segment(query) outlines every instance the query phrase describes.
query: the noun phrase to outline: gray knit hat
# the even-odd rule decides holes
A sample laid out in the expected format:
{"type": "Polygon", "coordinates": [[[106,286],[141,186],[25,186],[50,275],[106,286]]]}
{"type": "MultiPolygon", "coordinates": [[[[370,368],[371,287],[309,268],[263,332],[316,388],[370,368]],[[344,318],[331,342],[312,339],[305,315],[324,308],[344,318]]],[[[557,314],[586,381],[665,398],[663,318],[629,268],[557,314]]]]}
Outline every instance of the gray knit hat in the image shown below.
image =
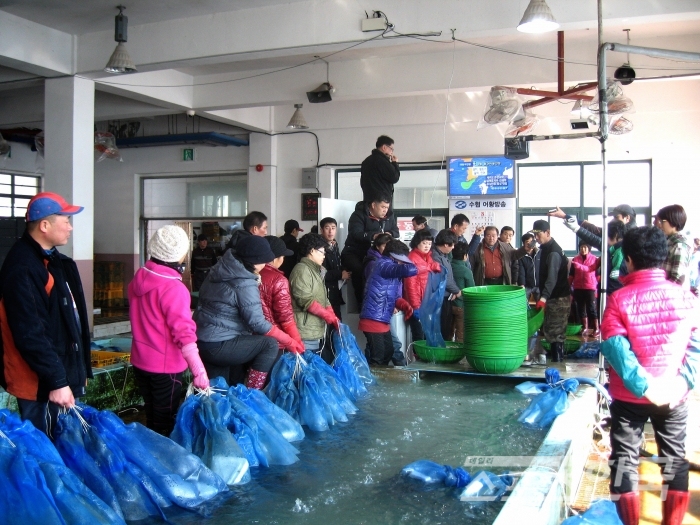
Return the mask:
{"type": "Polygon", "coordinates": [[[186,233],[183,229],[178,226],[172,225],[166,225],[157,230],[153,235],[148,243],[147,249],[151,257],[164,262],[178,262],[188,251],[190,247],[190,242],[186,233]]]}

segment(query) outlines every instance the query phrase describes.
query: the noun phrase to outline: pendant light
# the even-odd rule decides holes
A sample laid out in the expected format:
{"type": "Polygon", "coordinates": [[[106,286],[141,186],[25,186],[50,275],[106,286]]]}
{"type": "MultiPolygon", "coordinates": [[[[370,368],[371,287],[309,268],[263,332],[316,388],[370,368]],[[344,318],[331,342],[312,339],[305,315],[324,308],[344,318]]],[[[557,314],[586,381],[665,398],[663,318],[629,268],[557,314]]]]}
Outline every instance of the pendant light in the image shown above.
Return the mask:
{"type": "Polygon", "coordinates": [[[124,44],[127,40],[127,34],[128,18],[121,13],[127,7],[121,6],[117,6],[119,13],[115,18],[115,41],[118,43],[107,64],[104,69],[105,72],[116,74],[122,74],[136,72],[137,70],[124,44]]]}
{"type": "Polygon", "coordinates": [[[517,28],[518,31],[529,33],[542,33],[552,31],[558,29],[559,25],[556,21],[550,9],[545,0],[531,0],[517,28]]]}
{"type": "Polygon", "coordinates": [[[295,104],[294,106],[296,109],[294,113],[287,126],[287,128],[294,129],[308,129],[309,127],[301,111],[303,104],[295,104]]]}

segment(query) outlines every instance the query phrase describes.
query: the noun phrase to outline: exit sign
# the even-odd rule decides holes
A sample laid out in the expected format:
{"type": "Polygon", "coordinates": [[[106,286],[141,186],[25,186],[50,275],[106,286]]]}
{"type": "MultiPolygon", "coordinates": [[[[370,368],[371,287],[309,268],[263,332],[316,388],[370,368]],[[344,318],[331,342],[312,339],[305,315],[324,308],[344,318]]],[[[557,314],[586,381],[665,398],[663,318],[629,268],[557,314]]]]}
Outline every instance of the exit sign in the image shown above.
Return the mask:
{"type": "Polygon", "coordinates": [[[195,148],[183,148],[182,151],[182,160],[185,161],[195,161],[195,156],[196,152],[195,148]]]}

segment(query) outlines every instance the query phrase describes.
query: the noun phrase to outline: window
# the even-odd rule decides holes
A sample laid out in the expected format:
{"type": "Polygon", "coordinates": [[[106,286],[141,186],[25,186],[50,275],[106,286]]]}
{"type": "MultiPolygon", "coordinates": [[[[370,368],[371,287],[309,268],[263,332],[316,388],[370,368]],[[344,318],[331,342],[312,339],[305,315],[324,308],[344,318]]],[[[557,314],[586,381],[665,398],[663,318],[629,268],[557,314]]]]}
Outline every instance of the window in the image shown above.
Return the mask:
{"type": "Polygon", "coordinates": [[[39,192],[40,182],[40,177],[24,176],[0,173],[0,217],[24,217],[26,213],[26,208],[30,199],[39,192]]]}
{"type": "MultiPolygon", "coordinates": [[[[602,163],[562,163],[560,164],[518,164],[518,223],[520,227],[519,235],[531,229],[534,221],[540,219],[549,219],[552,236],[568,255],[573,255],[577,250],[577,238],[563,224],[561,220],[547,217],[547,210],[558,206],[570,214],[602,227],[611,218],[605,217],[605,222],[601,213],[602,199],[602,163]]],[[[612,162],[608,164],[606,172],[607,196],[608,213],[618,204],[628,204],[634,208],[637,214],[636,221],[639,226],[649,224],[651,213],[651,161],[634,161],[632,162],[612,162]]]]}
{"type": "MultiPolygon", "coordinates": [[[[402,167],[400,181],[394,185],[394,197],[393,208],[398,209],[424,209],[437,208],[444,209],[448,208],[447,187],[447,177],[444,169],[438,169],[434,167],[422,168],[408,168],[402,167]]],[[[360,186],[360,170],[337,170],[336,175],[337,199],[357,201],[362,200],[362,190],[360,186]]]]}

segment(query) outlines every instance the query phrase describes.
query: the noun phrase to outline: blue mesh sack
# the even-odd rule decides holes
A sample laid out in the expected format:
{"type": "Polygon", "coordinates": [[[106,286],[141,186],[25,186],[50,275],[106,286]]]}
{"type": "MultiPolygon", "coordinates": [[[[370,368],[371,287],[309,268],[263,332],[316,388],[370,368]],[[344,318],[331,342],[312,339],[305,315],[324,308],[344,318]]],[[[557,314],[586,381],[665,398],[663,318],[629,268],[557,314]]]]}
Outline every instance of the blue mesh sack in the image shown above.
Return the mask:
{"type": "Polygon", "coordinates": [[[262,417],[269,423],[289,442],[301,441],[305,436],[304,432],[300,424],[287,413],[275,404],[259,390],[255,389],[249,389],[243,385],[236,385],[235,389],[238,398],[262,417]]]}
{"type": "Polygon", "coordinates": [[[566,379],[555,384],[551,389],[536,396],[518,418],[518,421],[534,428],[544,428],[549,426],[557,416],[565,412],[569,407],[568,393],[572,393],[577,390],[579,383],[576,379],[566,379]]]}
{"type": "Polygon", "coordinates": [[[548,391],[553,387],[549,384],[540,382],[527,381],[514,386],[515,390],[522,394],[527,395],[537,395],[544,392],[548,391]]]}
{"type": "Polygon", "coordinates": [[[299,386],[300,402],[299,411],[301,419],[301,423],[308,426],[312,430],[318,432],[326,431],[334,422],[332,414],[319,394],[316,382],[310,374],[302,373],[299,382],[299,386]]]}
{"type": "Polygon", "coordinates": [[[260,445],[257,437],[249,427],[236,417],[232,416],[229,421],[227,428],[233,433],[234,437],[244,453],[248,461],[251,468],[261,466],[259,456],[265,457],[264,451],[260,445]]]}
{"type": "Polygon", "coordinates": [[[424,332],[428,346],[445,348],[446,345],[441,332],[441,312],[447,280],[447,272],[443,267],[440,274],[429,272],[426,287],[420,309],[420,322],[424,332]]]}
{"type": "Polygon", "coordinates": [[[471,475],[460,467],[454,468],[448,465],[441,465],[435,462],[428,460],[418,460],[402,468],[401,475],[420,481],[425,484],[442,484],[449,487],[465,487],[471,480],[471,475]]]}
{"type": "Polygon", "coordinates": [[[615,504],[609,500],[595,500],[590,506],[588,510],[581,515],[570,517],[563,521],[561,525],[624,525],[618,515],[615,504]]]}
{"type": "Polygon", "coordinates": [[[233,416],[239,419],[250,428],[253,436],[257,439],[256,452],[260,450],[264,453],[264,458],[259,457],[261,466],[278,465],[289,465],[298,461],[297,455],[299,451],[285,439],[279,431],[262,416],[239,399],[236,387],[231,387],[227,395],[227,399],[230,404],[233,416]]]}
{"type": "Polygon", "coordinates": [[[356,341],[348,326],[340,323],[340,331],[334,331],[332,335],[333,341],[333,345],[336,351],[335,358],[332,366],[337,373],[340,380],[343,384],[353,395],[355,399],[359,399],[368,393],[366,386],[372,382],[373,378],[370,371],[365,357],[360,351],[356,341]],[[355,357],[351,359],[351,351],[355,357]]]}
{"type": "Polygon", "coordinates": [[[468,502],[475,504],[492,501],[500,501],[502,497],[514,483],[513,477],[506,473],[498,475],[488,471],[478,471],[472,479],[459,495],[461,501],[468,502]]]}
{"type": "Polygon", "coordinates": [[[345,386],[341,381],[336,371],[317,354],[313,354],[312,358],[309,364],[317,373],[318,377],[325,383],[342,410],[347,415],[354,415],[358,410],[353,402],[355,398],[351,392],[345,386]]]}
{"type": "Polygon", "coordinates": [[[338,334],[338,344],[347,351],[349,360],[357,375],[361,380],[365,386],[369,386],[376,381],[370,370],[369,365],[363,351],[359,347],[356,339],[348,325],[340,323],[340,330],[338,334]]]}
{"type": "Polygon", "coordinates": [[[267,395],[270,400],[298,422],[300,422],[299,407],[299,393],[294,380],[294,372],[297,360],[295,356],[290,353],[284,353],[278,360],[271,371],[270,378],[270,383],[267,390],[267,395]]]}

